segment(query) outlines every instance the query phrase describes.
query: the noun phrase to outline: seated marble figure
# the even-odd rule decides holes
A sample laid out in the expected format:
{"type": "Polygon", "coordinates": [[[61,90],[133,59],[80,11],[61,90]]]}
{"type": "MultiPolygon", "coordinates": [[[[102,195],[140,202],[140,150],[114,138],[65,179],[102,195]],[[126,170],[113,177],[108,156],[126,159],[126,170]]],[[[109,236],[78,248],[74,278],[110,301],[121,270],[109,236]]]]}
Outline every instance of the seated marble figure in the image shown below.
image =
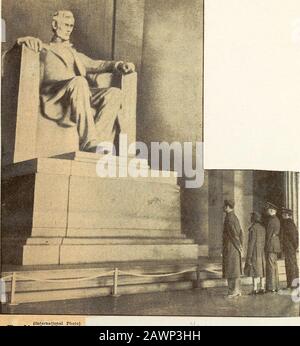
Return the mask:
{"type": "Polygon", "coordinates": [[[62,126],[77,126],[80,150],[91,152],[102,152],[97,143],[104,142],[113,143],[116,133],[116,123],[122,104],[121,89],[115,87],[101,88],[92,85],[93,79],[89,77],[99,73],[114,72],[124,74],[134,72],[135,68],[133,62],[94,60],[76,50],[70,42],[70,37],[74,27],[75,19],[71,11],[59,11],[53,16],[52,25],[54,34],[50,43],[46,44],[36,37],[22,37],[17,40],[18,45],[24,45],[36,52],[40,52],[41,70],[41,108],[44,116],[55,121],[62,126]]]}

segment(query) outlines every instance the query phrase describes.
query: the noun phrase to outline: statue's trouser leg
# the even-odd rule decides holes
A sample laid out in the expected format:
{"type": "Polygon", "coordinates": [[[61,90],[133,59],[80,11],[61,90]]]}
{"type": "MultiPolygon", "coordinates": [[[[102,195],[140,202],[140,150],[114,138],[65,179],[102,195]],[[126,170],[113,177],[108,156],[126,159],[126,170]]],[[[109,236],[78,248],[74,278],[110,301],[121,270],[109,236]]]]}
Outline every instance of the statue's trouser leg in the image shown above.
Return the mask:
{"type": "Polygon", "coordinates": [[[86,79],[81,76],[79,76],[72,79],[69,83],[67,87],[67,93],[68,93],[71,106],[71,120],[77,124],[77,126],[79,137],[79,141],[80,149],[83,149],[89,146],[97,145],[97,138],[95,124],[92,110],[90,101],[91,95],[88,83],[86,79]]]}
{"type": "Polygon", "coordinates": [[[96,128],[97,139],[99,143],[102,142],[108,142],[113,143],[115,138],[116,130],[115,123],[121,108],[122,102],[122,91],[118,88],[113,87],[109,88],[102,89],[96,88],[91,88],[91,105],[96,111],[94,120],[96,128]]]}

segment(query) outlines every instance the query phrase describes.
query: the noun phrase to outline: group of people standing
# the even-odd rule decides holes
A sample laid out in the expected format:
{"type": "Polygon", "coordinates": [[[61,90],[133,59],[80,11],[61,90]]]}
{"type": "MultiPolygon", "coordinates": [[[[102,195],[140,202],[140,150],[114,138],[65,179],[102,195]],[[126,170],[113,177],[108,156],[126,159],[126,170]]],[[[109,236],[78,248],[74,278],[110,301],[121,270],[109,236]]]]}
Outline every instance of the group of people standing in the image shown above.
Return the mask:
{"type": "Polygon", "coordinates": [[[226,215],[224,223],[223,236],[223,277],[227,279],[228,283],[228,297],[233,298],[241,295],[240,278],[244,271],[245,276],[253,278],[253,289],[252,294],[262,294],[268,292],[275,293],[279,291],[279,277],[277,260],[279,256],[284,256],[285,260],[287,283],[287,289],[293,289],[291,288],[299,283],[294,280],[299,278],[299,271],[297,261],[297,251],[299,244],[299,237],[297,228],[293,220],[293,210],[286,208],[279,208],[268,201],[265,205],[262,214],[255,212],[251,212],[251,225],[249,229],[247,253],[245,259],[244,269],[242,264],[243,250],[243,232],[241,228],[239,220],[234,211],[235,203],[231,200],[224,200],[224,211],[226,215]],[[278,218],[280,212],[281,219],[278,218]]]}

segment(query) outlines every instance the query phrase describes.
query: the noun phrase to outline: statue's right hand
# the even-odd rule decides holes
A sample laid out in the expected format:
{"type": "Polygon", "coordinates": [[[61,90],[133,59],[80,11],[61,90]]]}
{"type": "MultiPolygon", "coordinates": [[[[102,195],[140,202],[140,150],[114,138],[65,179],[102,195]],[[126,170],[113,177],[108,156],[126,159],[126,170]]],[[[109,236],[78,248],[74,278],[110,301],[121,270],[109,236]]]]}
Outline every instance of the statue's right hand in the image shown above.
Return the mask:
{"type": "Polygon", "coordinates": [[[28,36],[27,37],[23,37],[18,39],[17,42],[18,45],[20,45],[24,44],[29,48],[36,52],[40,52],[42,50],[43,46],[43,44],[41,40],[40,39],[28,36]]]}

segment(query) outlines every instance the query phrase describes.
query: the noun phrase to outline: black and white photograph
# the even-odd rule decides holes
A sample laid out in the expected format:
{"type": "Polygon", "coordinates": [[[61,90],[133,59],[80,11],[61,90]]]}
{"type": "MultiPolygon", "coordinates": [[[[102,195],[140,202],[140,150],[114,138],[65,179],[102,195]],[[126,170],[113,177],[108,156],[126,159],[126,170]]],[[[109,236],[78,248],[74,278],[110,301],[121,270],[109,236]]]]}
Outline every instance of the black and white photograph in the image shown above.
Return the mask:
{"type": "MultiPolygon", "coordinates": [[[[299,318],[300,294],[299,269],[300,173],[295,171],[250,169],[206,169],[203,163],[203,149],[205,142],[204,87],[205,50],[205,0],[2,0],[1,165],[1,310],[0,321],[9,321],[10,316],[52,315],[70,318],[93,316],[229,317],[260,317],[299,318]]],[[[227,147],[227,134],[222,138],[216,136],[216,146],[227,147]]],[[[269,149],[272,156],[272,143],[268,142],[269,149]]],[[[217,93],[213,102],[219,103],[217,93]]]]}

